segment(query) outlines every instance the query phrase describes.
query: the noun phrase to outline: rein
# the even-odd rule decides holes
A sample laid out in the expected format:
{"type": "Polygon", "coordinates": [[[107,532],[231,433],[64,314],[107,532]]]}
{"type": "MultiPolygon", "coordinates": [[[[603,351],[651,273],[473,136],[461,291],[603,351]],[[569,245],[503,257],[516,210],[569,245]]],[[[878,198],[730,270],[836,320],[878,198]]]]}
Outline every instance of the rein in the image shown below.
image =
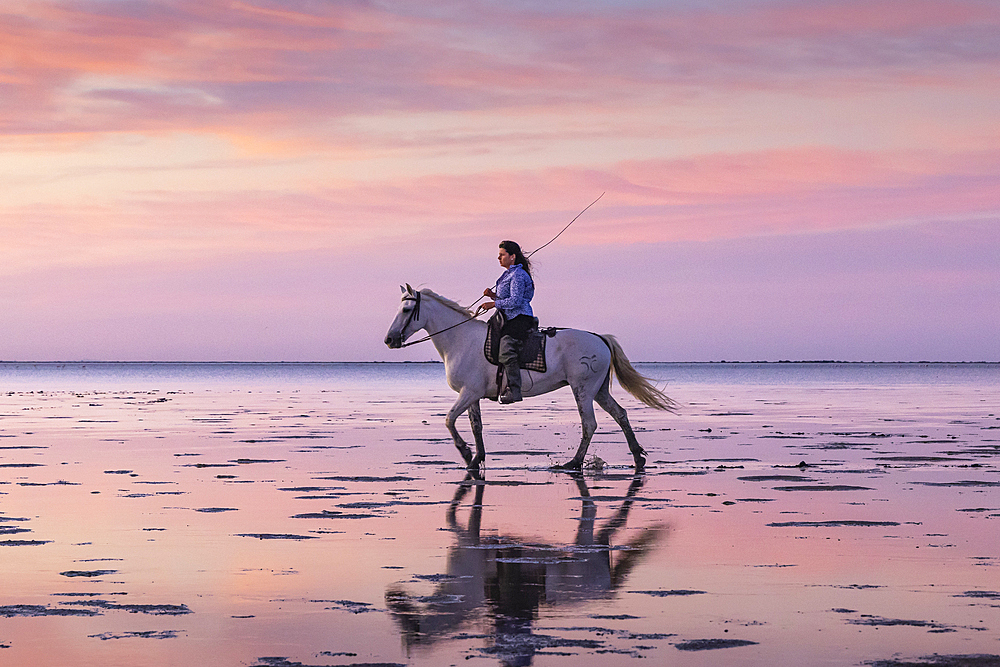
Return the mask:
{"type": "MultiPolygon", "coordinates": [[[[417,290],[413,296],[407,296],[403,297],[403,301],[410,300],[416,302],[409,312],[409,317],[403,325],[400,332],[405,331],[415,318],[419,318],[419,314],[421,302],[421,293],[417,290]]],[[[403,348],[430,340],[435,336],[474,320],[478,319],[481,313],[444,329],[431,333],[420,339],[402,343],[400,347],[403,348]]]]}

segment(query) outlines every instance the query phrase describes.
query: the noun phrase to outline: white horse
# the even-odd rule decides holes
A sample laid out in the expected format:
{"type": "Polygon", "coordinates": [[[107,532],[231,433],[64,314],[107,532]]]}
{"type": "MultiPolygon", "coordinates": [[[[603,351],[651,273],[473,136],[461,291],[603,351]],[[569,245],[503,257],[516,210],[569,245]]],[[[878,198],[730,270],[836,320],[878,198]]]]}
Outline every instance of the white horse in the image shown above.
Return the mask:
{"type": "MultiPolygon", "coordinates": [[[[482,433],[481,398],[497,400],[496,368],[486,360],[483,349],[486,335],[486,323],[476,319],[471,311],[427,289],[415,291],[409,285],[403,287],[400,307],[385,337],[385,344],[392,349],[401,348],[406,340],[419,330],[425,329],[444,362],[447,382],[459,397],[446,416],[446,425],[468,468],[475,471],[484,464],[486,456],[482,433]],[[467,409],[476,445],[475,456],[456,428],[456,421],[467,409]]],[[[572,329],[561,329],[547,342],[546,357],[547,372],[539,373],[522,370],[522,392],[525,397],[540,395],[567,385],[571,387],[582,421],[582,438],[574,458],[557,468],[580,470],[597,426],[593,403],[597,402],[622,428],[634,460],[636,471],[642,471],[646,461],[644,449],[640,446],[628,421],[626,411],[610,395],[612,371],[623,388],[648,407],[676,412],[676,403],[633,368],[615,338],[572,329]]]]}

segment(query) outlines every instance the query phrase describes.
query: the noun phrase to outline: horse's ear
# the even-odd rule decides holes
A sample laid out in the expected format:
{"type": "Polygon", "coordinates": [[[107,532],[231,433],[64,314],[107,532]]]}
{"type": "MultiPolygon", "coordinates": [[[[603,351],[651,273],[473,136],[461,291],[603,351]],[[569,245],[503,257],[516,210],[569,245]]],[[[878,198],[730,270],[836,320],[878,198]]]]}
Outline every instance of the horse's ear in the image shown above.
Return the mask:
{"type": "Polygon", "coordinates": [[[411,295],[415,293],[414,292],[411,286],[407,283],[406,285],[406,289],[407,293],[411,295]]]}
{"type": "Polygon", "coordinates": [[[401,285],[400,287],[402,295],[403,294],[407,294],[407,292],[406,288],[401,285]]]}

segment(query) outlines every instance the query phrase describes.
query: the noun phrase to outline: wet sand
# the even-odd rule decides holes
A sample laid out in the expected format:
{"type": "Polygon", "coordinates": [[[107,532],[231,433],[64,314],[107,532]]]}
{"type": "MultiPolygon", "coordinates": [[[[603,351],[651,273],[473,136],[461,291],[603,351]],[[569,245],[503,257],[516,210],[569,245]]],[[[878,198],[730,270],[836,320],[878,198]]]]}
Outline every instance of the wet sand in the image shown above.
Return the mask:
{"type": "Polygon", "coordinates": [[[1000,665],[1000,395],[997,385],[720,385],[672,383],[667,391],[684,406],[679,416],[650,411],[615,390],[650,458],[646,474],[633,476],[623,435],[603,412],[590,454],[599,458],[579,477],[547,469],[569,458],[579,439],[579,420],[567,390],[509,408],[484,404],[488,465],[481,479],[468,478],[442,424],[453,397],[444,385],[339,386],[334,377],[327,386],[210,387],[13,390],[0,395],[0,551],[5,575],[0,600],[0,664],[125,665],[217,664],[222,665],[615,665],[641,660],[682,665],[1000,665]]]}

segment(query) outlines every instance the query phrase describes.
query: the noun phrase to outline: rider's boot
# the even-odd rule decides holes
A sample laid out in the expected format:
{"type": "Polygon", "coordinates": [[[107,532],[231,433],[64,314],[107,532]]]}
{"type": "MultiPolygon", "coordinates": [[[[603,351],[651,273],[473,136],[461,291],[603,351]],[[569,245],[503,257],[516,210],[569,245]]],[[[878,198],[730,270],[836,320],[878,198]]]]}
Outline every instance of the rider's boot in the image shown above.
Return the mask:
{"type": "Polygon", "coordinates": [[[507,379],[507,387],[499,398],[499,403],[506,404],[522,401],[521,386],[521,377],[519,359],[519,353],[522,342],[510,336],[503,336],[500,341],[498,360],[504,367],[504,374],[507,379]]]}

